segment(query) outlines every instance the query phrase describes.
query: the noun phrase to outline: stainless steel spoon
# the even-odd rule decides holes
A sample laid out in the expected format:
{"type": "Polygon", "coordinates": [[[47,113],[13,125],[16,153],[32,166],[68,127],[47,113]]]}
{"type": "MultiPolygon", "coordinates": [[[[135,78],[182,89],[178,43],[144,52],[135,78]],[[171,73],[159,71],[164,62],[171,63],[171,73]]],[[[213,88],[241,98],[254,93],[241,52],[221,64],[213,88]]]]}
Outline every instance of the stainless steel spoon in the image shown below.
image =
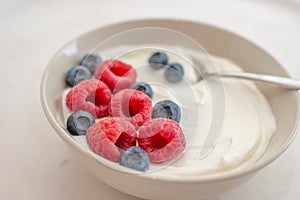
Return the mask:
{"type": "Polygon", "coordinates": [[[300,80],[298,80],[290,78],[276,76],[263,74],[250,73],[246,72],[238,72],[230,71],[232,72],[223,71],[217,73],[213,72],[214,73],[208,72],[198,60],[194,59],[194,63],[195,67],[203,74],[198,73],[197,81],[201,81],[204,77],[205,75],[205,78],[212,78],[223,77],[244,79],[248,80],[257,81],[263,82],[271,84],[284,88],[298,90],[300,89],[300,80]]]}

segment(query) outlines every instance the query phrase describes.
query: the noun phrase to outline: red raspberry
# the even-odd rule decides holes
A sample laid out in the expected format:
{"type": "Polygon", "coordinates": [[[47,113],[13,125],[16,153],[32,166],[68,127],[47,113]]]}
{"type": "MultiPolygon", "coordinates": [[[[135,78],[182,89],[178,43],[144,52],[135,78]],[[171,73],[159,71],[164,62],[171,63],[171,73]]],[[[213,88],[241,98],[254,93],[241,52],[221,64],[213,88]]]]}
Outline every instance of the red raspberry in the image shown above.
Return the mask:
{"type": "Polygon", "coordinates": [[[109,111],[110,116],[116,117],[120,117],[129,120],[133,125],[137,126],[141,126],[144,122],[149,120],[151,118],[152,106],[151,100],[144,92],[135,90],[127,89],[120,91],[113,96],[110,104],[109,111]]]}
{"type": "Polygon", "coordinates": [[[72,88],[67,95],[66,99],[66,103],[69,108],[73,111],[84,110],[90,113],[95,117],[97,118],[104,117],[108,115],[108,110],[109,104],[111,100],[111,93],[110,89],[106,86],[106,84],[101,81],[95,80],[84,80],[86,81],[82,81],[72,88]]]}
{"type": "Polygon", "coordinates": [[[163,163],[169,161],[174,158],[181,154],[185,148],[186,144],[184,135],[180,126],[178,123],[172,120],[164,118],[157,118],[143,124],[140,128],[137,140],[138,142],[138,146],[145,150],[149,155],[152,163],[163,163]]]}
{"type": "Polygon", "coordinates": [[[113,93],[115,93],[123,89],[129,88],[132,84],[136,82],[136,79],[137,75],[136,71],[132,66],[117,60],[108,60],[103,62],[97,67],[97,68],[94,74],[94,77],[106,83],[113,93]]]}
{"type": "Polygon", "coordinates": [[[136,131],[134,126],[129,122],[124,119],[120,118],[107,118],[98,122],[93,125],[87,130],[86,135],[87,142],[89,146],[95,153],[108,159],[115,162],[118,162],[122,151],[132,146],[136,146],[136,131]]]}

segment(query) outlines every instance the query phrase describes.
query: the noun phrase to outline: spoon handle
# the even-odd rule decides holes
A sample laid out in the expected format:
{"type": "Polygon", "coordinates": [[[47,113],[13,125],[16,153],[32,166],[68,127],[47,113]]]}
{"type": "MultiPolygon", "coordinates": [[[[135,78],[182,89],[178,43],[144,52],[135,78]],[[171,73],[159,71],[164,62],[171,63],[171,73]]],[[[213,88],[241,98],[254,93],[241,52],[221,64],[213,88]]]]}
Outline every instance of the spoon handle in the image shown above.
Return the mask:
{"type": "Polygon", "coordinates": [[[285,88],[299,90],[300,88],[300,80],[297,80],[289,78],[275,76],[269,75],[259,74],[243,72],[220,72],[219,76],[224,77],[229,77],[245,79],[250,80],[259,81],[268,83],[272,84],[285,88]]]}

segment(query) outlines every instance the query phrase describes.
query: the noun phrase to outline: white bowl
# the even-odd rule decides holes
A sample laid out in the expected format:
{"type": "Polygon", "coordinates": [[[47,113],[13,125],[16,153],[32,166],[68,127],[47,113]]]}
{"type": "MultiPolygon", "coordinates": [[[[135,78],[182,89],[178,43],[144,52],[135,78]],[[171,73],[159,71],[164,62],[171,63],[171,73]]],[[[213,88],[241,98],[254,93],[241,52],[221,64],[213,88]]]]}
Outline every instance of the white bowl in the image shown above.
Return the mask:
{"type": "Polygon", "coordinates": [[[74,155],[85,168],[102,181],[116,189],[128,194],[147,199],[175,200],[178,199],[203,199],[213,197],[238,185],[247,180],[260,170],[269,164],[281,154],[289,146],[296,134],[298,129],[299,109],[299,96],[297,91],[282,89],[268,85],[258,84],[259,88],[267,98],[271,106],[276,119],[277,128],[271,141],[266,151],[261,158],[261,159],[251,166],[237,171],[228,172],[206,176],[201,176],[177,179],[172,178],[160,177],[153,178],[142,176],[138,174],[125,173],[108,167],[97,160],[92,156],[81,146],[73,140],[65,130],[61,104],[62,98],[62,93],[65,88],[64,77],[66,72],[70,66],[77,64],[83,54],[90,51],[95,45],[113,35],[126,30],[143,27],[161,27],[176,30],[189,36],[204,46],[209,53],[229,59],[242,66],[245,71],[283,76],[289,77],[287,73],[284,69],[273,57],[256,45],[241,37],[235,34],[210,25],[190,21],[166,19],[152,19],[150,20],[143,20],[123,22],[99,28],[83,35],[72,41],[67,44],[57,52],[48,65],[43,77],[41,87],[41,101],[44,112],[50,123],[57,133],[66,143],[70,148],[74,155]]]}

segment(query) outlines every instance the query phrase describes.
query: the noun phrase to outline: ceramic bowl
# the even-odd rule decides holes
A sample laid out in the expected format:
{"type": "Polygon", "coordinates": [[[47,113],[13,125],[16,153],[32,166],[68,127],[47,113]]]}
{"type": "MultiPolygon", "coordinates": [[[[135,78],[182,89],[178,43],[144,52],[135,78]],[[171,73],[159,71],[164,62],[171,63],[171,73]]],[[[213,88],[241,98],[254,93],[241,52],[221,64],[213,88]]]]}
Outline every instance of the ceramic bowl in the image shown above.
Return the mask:
{"type": "MultiPolygon", "coordinates": [[[[181,20],[165,19],[145,19],[147,20],[127,21],[102,27],[80,36],[67,44],[56,53],[49,63],[42,79],[41,88],[41,101],[44,112],[49,122],[57,133],[70,148],[74,155],[83,166],[95,176],[105,183],[118,190],[131,195],[146,199],[166,200],[187,199],[206,199],[220,194],[225,191],[229,190],[246,181],[257,172],[265,167],[283,153],[290,144],[298,131],[299,107],[299,96],[297,91],[282,89],[264,84],[257,84],[258,88],[263,92],[270,104],[276,119],[277,128],[271,141],[267,149],[261,158],[255,164],[237,171],[228,172],[206,176],[200,176],[187,178],[147,177],[137,174],[126,173],[111,168],[104,165],[93,157],[68,134],[64,128],[64,121],[62,115],[62,93],[65,88],[64,77],[66,72],[70,66],[77,64],[82,55],[94,48],[95,43],[103,41],[112,35],[134,28],[149,27],[159,27],[171,29],[178,31],[187,35],[202,45],[209,53],[226,58],[231,60],[240,66],[246,71],[251,72],[283,76],[288,77],[288,73],[272,56],[255,44],[235,34],[217,27],[197,22],[181,20]]],[[[180,41],[171,41],[176,42],[181,46],[180,41]]]]}

